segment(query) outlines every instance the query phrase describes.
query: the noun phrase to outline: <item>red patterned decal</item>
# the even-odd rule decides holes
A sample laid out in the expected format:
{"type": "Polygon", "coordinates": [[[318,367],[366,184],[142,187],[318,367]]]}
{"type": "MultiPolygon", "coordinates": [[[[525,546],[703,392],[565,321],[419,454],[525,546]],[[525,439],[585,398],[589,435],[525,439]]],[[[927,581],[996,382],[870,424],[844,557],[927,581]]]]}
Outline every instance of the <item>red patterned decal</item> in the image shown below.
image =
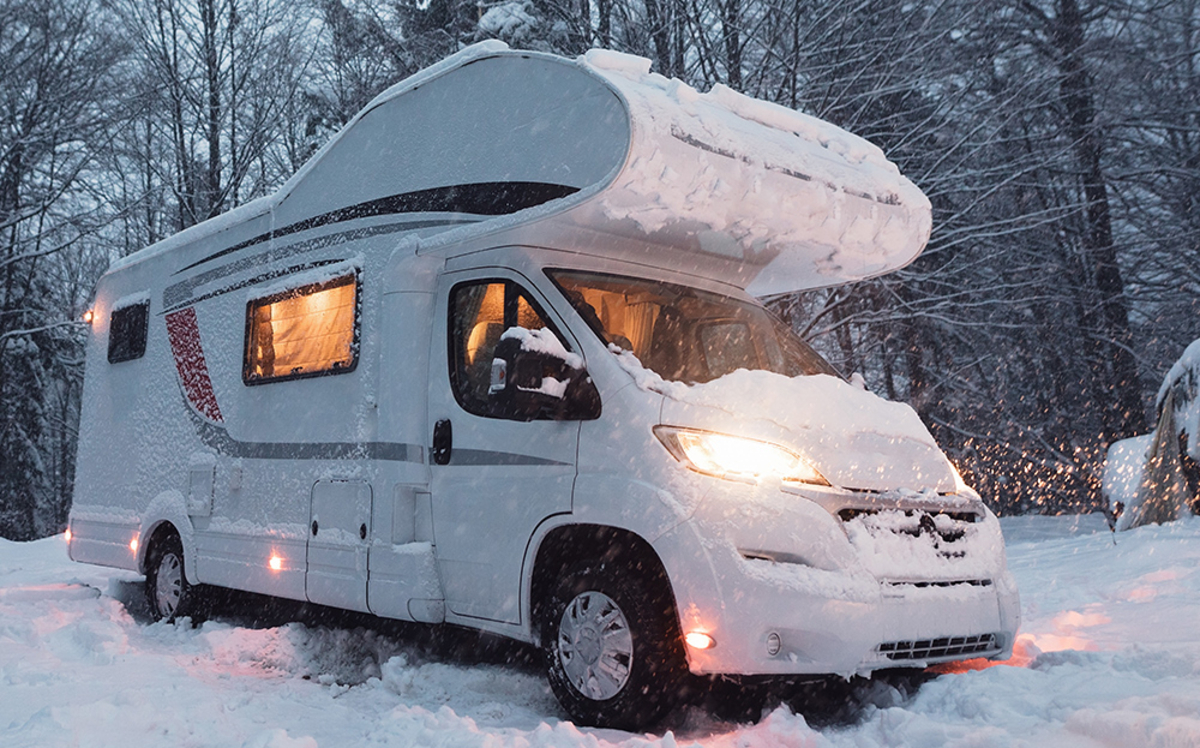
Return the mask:
{"type": "Polygon", "coordinates": [[[181,382],[188,400],[202,415],[214,422],[223,422],[209,375],[200,341],[197,319],[194,308],[189,308],[166,314],[167,332],[181,382]]]}

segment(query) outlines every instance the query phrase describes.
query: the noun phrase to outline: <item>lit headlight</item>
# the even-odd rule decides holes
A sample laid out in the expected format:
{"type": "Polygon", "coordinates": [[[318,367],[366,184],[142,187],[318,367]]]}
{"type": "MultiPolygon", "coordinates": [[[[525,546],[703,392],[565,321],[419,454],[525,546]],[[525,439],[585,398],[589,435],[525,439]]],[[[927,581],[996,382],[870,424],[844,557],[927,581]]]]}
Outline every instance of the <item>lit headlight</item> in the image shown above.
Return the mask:
{"type": "Polygon", "coordinates": [[[947,460],[951,470],[955,483],[955,493],[959,495],[973,496],[978,497],[978,493],[965,482],[956,466],[947,460]]]}
{"type": "Polygon", "coordinates": [[[830,485],[807,460],[785,448],[768,442],[718,433],[657,425],[653,432],[674,457],[698,472],[734,480],[753,480],[764,477],[775,477],[783,481],[830,485]]]}

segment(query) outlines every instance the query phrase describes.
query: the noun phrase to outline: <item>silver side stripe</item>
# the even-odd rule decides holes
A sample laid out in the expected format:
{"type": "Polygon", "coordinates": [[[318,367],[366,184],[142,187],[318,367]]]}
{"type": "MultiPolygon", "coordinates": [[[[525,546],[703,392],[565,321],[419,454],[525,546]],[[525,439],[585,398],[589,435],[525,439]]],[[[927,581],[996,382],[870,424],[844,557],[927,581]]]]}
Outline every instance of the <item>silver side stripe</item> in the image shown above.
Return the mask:
{"type": "Polygon", "coordinates": [[[356,459],[406,462],[425,464],[424,449],[421,445],[389,442],[254,442],[237,440],[231,436],[225,428],[202,420],[189,408],[199,436],[205,444],[219,453],[234,457],[255,459],[296,460],[351,460],[356,459]]]}
{"type": "Polygon", "coordinates": [[[496,466],[501,465],[540,466],[570,466],[571,463],[563,462],[529,455],[497,451],[455,448],[451,452],[451,458],[448,467],[461,466],[496,466]]]}
{"type": "MultiPolygon", "coordinates": [[[[204,444],[222,454],[237,458],[287,460],[373,460],[405,462],[425,464],[425,449],[421,445],[391,442],[254,442],[235,439],[229,434],[227,429],[203,420],[188,407],[199,436],[204,444]]],[[[457,448],[453,450],[450,466],[560,466],[569,467],[571,463],[522,454],[498,451],[457,448]]]]}

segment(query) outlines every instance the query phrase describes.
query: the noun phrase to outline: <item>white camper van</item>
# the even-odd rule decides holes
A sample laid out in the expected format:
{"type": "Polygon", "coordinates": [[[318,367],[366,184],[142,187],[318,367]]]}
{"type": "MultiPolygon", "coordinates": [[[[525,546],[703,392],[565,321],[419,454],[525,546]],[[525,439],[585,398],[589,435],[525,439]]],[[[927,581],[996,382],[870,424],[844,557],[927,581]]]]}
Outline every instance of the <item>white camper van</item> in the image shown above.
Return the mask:
{"type": "Polygon", "coordinates": [[[764,295],[843,283],[900,268],[922,251],[930,229],[930,203],[874,146],[826,123],[719,87],[706,94],[649,72],[647,60],[595,50],[575,61],[491,43],[472,47],[382,93],[275,195],[217,217],[115,263],[96,288],[69,545],[73,560],[145,572],[149,604],[158,619],[186,615],[201,584],[234,588],[407,620],[469,626],[544,646],[553,690],[575,721],[624,727],[651,725],[670,705],[673,682],[684,674],[759,675],[851,674],[1011,653],[1019,606],[996,518],[962,481],[913,411],[846,381],[755,299],[764,295]]]}

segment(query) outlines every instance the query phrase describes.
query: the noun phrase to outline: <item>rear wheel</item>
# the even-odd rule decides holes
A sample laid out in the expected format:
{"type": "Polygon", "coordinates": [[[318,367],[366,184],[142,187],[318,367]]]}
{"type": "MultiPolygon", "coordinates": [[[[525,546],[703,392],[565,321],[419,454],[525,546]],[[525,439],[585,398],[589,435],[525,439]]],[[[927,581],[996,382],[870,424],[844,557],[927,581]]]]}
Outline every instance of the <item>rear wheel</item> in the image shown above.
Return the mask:
{"type": "Polygon", "coordinates": [[[686,667],[674,618],[674,607],[664,582],[647,579],[636,570],[606,561],[577,566],[560,578],[549,603],[543,610],[542,630],[551,689],[570,716],[577,724],[641,730],[655,726],[671,710],[686,667]]]}
{"type": "Polygon", "coordinates": [[[184,573],[184,557],[182,545],[177,535],[171,534],[156,540],[147,553],[146,564],[146,597],[151,615],[155,621],[165,620],[170,621],[193,614],[198,595],[196,588],[189,584],[184,573]]]}

